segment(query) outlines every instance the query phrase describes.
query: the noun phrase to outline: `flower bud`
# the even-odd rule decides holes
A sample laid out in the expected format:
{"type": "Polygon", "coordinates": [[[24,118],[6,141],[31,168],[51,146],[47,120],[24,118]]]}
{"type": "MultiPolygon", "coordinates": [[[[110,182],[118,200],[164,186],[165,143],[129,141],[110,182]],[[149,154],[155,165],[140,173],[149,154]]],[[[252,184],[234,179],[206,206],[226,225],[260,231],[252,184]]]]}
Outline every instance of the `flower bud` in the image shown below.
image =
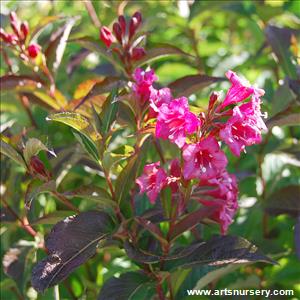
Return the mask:
{"type": "Polygon", "coordinates": [[[112,33],[108,27],[104,26],[100,29],[100,39],[103,41],[107,48],[109,48],[111,45],[115,40],[115,39],[112,33]]]}
{"type": "Polygon", "coordinates": [[[15,12],[13,11],[11,11],[9,15],[10,21],[13,22],[18,22],[18,18],[15,12]]]}
{"type": "Polygon", "coordinates": [[[27,50],[29,57],[34,58],[36,58],[39,53],[41,49],[40,45],[33,43],[29,45],[27,49],[27,50]]]}
{"type": "Polygon", "coordinates": [[[27,22],[25,21],[21,23],[20,29],[22,33],[23,36],[21,37],[25,40],[29,32],[29,26],[27,22]]]}
{"type": "Polygon", "coordinates": [[[140,24],[141,24],[142,20],[141,14],[138,12],[136,12],[132,17],[130,21],[129,30],[129,39],[131,39],[135,33],[140,24]]]}
{"type": "Polygon", "coordinates": [[[0,38],[4,41],[6,41],[7,37],[7,34],[3,28],[0,28],[0,38]]]}
{"type": "Polygon", "coordinates": [[[218,92],[213,92],[210,97],[209,104],[209,105],[208,109],[211,110],[214,106],[220,95],[218,92]]]}
{"type": "Polygon", "coordinates": [[[120,23],[114,23],[113,26],[113,31],[116,38],[121,44],[122,42],[122,30],[120,25],[118,24],[120,23]]]}
{"type": "Polygon", "coordinates": [[[132,52],[131,58],[136,61],[141,59],[146,53],[144,49],[144,48],[141,47],[137,47],[133,49],[132,52]]]}
{"type": "Polygon", "coordinates": [[[30,162],[30,168],[32,172],[40,175],[49,179],[50,175],[47,170],[46,170],[44,165],[42,161],[36,156],[32,156],[30,162]]]}
{"type": "Polygon", "coordinates": [[[122,31],[122,35],[124,35],[126,32],[126,21],[124,16],[122,15],[121,14],[118,18],[118,21],[122,31]]]}

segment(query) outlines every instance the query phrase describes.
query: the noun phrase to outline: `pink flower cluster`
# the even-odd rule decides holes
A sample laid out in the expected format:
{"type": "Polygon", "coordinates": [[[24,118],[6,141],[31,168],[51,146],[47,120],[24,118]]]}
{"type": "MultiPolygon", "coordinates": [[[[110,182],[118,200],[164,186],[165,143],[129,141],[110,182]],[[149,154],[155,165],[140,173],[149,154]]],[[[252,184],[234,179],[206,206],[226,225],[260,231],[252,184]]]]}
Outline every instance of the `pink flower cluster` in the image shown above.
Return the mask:
{"type": "Polygon", "coordinates": [[[261,103],[260,97],[264,94],[263,90],[255,88],[231,71],[226,72],[227,78],[231,81],[231,86],[227,92],[224,100],[220,99],[220,93],[215,92],[211,95],[207,112],[197,116],[190,111],[187,98],[181,97],[173,100],[170,89],[166,88],[158,90],[154,88],[153,84],[157,77],[152,70],[148,71],[137,69],[134,74],[133,93],[137,100],[142,104],[149,102],[148,120],[152,118],[156,122],[155,134],[157,138],[168,140],[178,146],[181,151],[181,162],[177,159],[172,161],[169,174],[161,167],[159,162],[145,166],[143,175],[136,180],[141,193],[145,192],[153,204],[163,188],[170,186],[173,193],[181,193],[190,181],[196,191],[201,190],[192,196],[193,200],[198,193],[197,201],[206,206],[214,206],[215,210],[211,218],[220,224],[221,232],[225,235],[238,207],[238,188],[235,176],[226,171],[228,162],[225,154],[221,148],[222,141],[226,144],[234,155],[240,156],[241,151],[245,151],[246,146],[260,143],[262,131],[266,129],[260,109],[261,103]],[[242,101],[247,101],[240,105],[242,101]]]}

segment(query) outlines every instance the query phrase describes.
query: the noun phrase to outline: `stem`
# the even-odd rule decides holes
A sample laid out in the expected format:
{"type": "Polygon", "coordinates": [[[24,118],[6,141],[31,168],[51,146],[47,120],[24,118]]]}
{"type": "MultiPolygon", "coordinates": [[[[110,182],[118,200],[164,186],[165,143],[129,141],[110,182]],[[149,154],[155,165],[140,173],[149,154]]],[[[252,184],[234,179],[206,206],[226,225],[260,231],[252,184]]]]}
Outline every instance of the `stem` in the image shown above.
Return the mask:
{"type": "Polygon", "coordinates": [[[19,96],[21,103],[25,110],[30,120],[33,127],[38,128],[38,127],[35,121],[31,111],[30,109],[30,105],[28,97],[24,95],[20,94],[19,96]]]}
{"type": "Polygon", "coordinates": [[[162,286],[159,279],[158,280],[158,284],[157,282],[156,290],[160,300],[165,300],[165,296],[164,295],[162,286]]]}
{"type": "Polygon", "coordinates": [[[57,199],[61,201],[65,206],[74,211],[77,213],[80,213],[79,209],[70,202],[66,197],[59,193],[55,191],[51,193],[53,194],[53,195],[57,197],[57,199]]]}
{"type": "Polygon", "coordinates": [[[175,298],[173,292],[171,281],[171,276],[168,276],[167,279],[168,286],[170,294],[170,300],[174,300],[175,298]]]}
{"type": "Polygon", "coordinates": [[[60,300],[59,290],[59,286],[57,285],[55,285],[54,288],[54,299],[56,300],[60,300]]]}
{"type": "Polygon", "coordinates": [[[160,157],[160,159],[163,165],[164,163],[165,165],[165,160],[164,156],[162,152],[161,146],[158,140],[154,138],[154,141],[153,139],[155,147],[160,157]]]}
{"type": "Polygon", "coordinates": [[[99,19],[96,13],[93,5],[91,1],[90,0],[86,0],[85,2],[84,0],[84,4],[87,10],[92,21],[97,28],[100,28],[101,26],[100,20],[99,19]]]}
{"type": "Polygon", "coordinates": [[[28,222],[27,218],[22,219],[10,206],[3,197],[1,197],[1,201],[3,202],[4,207],[8,209],[11,214],[20,222],[22,228],[33,237],[34,237],[38,234],[37,233],[28,223],[28,222]]]}

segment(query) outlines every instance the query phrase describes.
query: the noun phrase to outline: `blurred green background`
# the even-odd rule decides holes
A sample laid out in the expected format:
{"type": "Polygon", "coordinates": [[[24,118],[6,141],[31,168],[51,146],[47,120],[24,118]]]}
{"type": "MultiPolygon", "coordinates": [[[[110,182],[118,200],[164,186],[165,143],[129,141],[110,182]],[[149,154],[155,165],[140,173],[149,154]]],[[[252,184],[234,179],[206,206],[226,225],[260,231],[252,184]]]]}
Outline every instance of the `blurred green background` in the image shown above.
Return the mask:
{"type": "MultiPolygon", "coordinates": [[[[298,217],[299,225],[300,203],[299,195],[292,187],[299,186],[300,150],[299,146],[300,128],[293,125],[299,124],[299,47],[300,1],[264,0],[259,1],[92,1],[97,15],[102,25],[110,26],[119,13],[129,17],[137,10],[143,14],[143,30],[147,32],[146,50],[160,43],[171,44],[197,57],[193,59],[179,56],[168,56],[155,61],[150,64],[159,77],[159,84],[166,85],[183,76],[201,73],[222,77],[227,70],[231,69],[241,74],[257,86],[266,89],[262,111],[268,113],[270,129],[261,145],[255,146],[239,159],[226,152],[230,159],[229,171],[238,175],[240,191],[239,198],[240,209],[228,233],[242,236],[253,242],[266,254],[278,261],[278,265],[257,264],[238,269],[219,279],[213,286],[217,288],[242,289],[294,289],[295,297],[280,297],[271,299],[300,299],[300,262],[295,253],[296,249],[294,228],[298,217]],[[288,116],[298,114],[298,121],[291,121],[288,116]]],[[[93,23],[82,1],[1,1],[1,27],[8,27],[8,11],[15,10],[20,18],[29,22],[31,27],[35,26],[48,16],[80,16],[72,30],[71,37],[89,36],[97,39],[100,31],[93,23]]],[[[137,268],[124,255],[123,251],[102,252],[74,272],[60,289],[62,299],[95,299],[103,282],[114,274],[137,268]]],[[[56,74],[57,88],[70,100],[73,96],[78,84],[88,79],[112,75],[115,71],[104,58],[95,53],[90,53],[72,70],[72,58],[83,49],[77,44],[68,42],[61,65],[56,74]]],[[[81,147],[75,148],[74,138],[67,127],[44,122],[48,112],[43,107],[33,104],[31,108],[39,129],[30,134],[43,140],[55,148],[66,147],[64,155],[68,156],[67,150],[82,152],[81,147]]],[[[2,156],[1,175],[1,190],[6,189],[5,196],[21,214],[24,210],[23,199],[26,186],[26,179],[18,167],[2,156]]],[[[17,135],[31,125],[26,112],[22,110],[13,92],[3,92],[1,96],[1,127],[11,123],[10,134],[17,135]]],[[[67,190],[91,182],[104,185],[95,172],[76,161],[74,154],[67,176],[63,178],[62,186],[67,190]]],[[[1,257],[18,240],[27,239],[22,230],[16,227],[15,223],[3,222],[1,226],[1,257]]],[[[30,221],[36,219],[41,211],[49,214],[60,207],[50,195],[40,195],[33,210],[28,217],[30,221]]],[[[228,88],[228,81],[209,86],[190,96],[190,102],[199,106],[206,106],[211,91],[228,88]]],[[[15,284],[1,270],[1,299],[23,299],[15,284]]],[[[53,299],[53,289],[49,289],[44,295],[37,295],[27,282],[32,263],[27,264],[22,279],[25,299],[53,299]]],[[[39,44],[44,48],[49,35],[60,23],[56,22],[47,26],[38,39],[39,44]]],[[[79,208],[83,211],[94,206],[90,202],[78,199],[79,208]]],[[[22,67],[17,60],[12,58],[15,72],[22,72],[22,67]]],[[[36,225],[40,232],[47,233],[52,225],[36,225]]],[[[1,56],[0,76],[8,72],[1,56]]],[[[62,168],[58,159],[54,162],[57,168],[62,168]]],[[[180,299],[185,299],[184,291],[182,287],[180,299]]],[[[197,283],[197,278],[189,278],[190,282],[197,283]]],[[[195,296],[187,299],[209,299],[195,296]]],[[[209,234],[217,232],[217,228],[210,230],[209,234]]]]}

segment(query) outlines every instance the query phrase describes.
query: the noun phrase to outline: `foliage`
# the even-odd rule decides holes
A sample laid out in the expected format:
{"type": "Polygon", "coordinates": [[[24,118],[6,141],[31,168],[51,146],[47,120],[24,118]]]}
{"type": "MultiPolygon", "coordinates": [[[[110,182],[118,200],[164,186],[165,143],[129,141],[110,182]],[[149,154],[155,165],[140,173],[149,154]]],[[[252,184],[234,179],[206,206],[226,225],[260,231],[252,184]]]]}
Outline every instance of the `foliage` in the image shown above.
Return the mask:
{"type": "Polygon", "coordinates": [[[296,1],[229,1],[84,1],[43,1],[31,2],[6,1],[1,4],[1,250],[3,265],[1,276],[1,297],[8,299],[187,299],[187,288],[248,288],[293,289],[296,297],[300,297],[299,208],[299,114],[299,14],[296,1]],[[245,76],[255,86],[247,85],[229,69],[245,76]],[[260,113],[260,97],[263,101],[261,110],[268,113],[264,134],[264,122],[260,113]],[[227,90],[224,95],[212,91],[227,90]]]}

